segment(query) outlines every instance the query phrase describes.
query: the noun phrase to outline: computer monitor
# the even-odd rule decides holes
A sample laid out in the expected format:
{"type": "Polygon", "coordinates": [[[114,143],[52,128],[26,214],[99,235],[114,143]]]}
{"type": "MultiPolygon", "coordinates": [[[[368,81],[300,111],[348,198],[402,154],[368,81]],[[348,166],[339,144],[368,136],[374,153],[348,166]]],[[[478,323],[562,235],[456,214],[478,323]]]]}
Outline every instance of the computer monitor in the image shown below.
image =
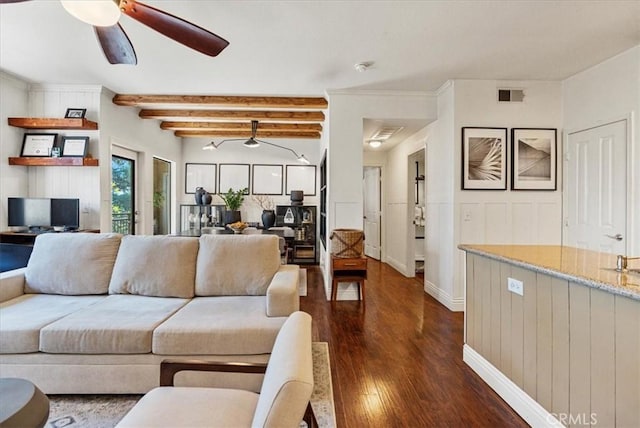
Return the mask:
{"type": "Polygon", "coordinates": [[[63,226],[68,230],[78,229],[80,216],[79,209],[79,199],[75,198],[13,198],[8,198],[8,227],[48,228],[54,226],[63,226]]]}
{"type": "Polygon", "coordinates": [[[13,227],[49,227],[51,222],[50,214],[51,210],[51,201],[47,198],[8,198],[8,226],[13,227]]]}
{"type": "Polygon", "coordinates": [[[70,198],[70,199],[55,198],[51,200],[51,226],[64,226],[66,230],[79,228],[79,199],[70,198]]]}

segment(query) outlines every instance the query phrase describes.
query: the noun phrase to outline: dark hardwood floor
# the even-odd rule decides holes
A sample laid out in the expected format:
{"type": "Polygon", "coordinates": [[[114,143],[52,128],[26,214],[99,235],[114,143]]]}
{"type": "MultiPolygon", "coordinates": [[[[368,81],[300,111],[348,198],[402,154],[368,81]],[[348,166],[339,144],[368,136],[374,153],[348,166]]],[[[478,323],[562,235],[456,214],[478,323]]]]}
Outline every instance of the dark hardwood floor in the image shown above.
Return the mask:
{"type": "Polygon", "coordinates": [[[338,427],[524,427],[529,426],[462,361],[463,331],[463,314],[451,312],[424,292],[422,284],[415,279],[406,278],[389,266],[370,259],[365,304],[354,301],[328,302],[325,297],[321,270],[316,266],[308,268],[308,297],[301,297],[301,309],[313,315],[313,340],[329,342],[333,387],[338,427]]]}

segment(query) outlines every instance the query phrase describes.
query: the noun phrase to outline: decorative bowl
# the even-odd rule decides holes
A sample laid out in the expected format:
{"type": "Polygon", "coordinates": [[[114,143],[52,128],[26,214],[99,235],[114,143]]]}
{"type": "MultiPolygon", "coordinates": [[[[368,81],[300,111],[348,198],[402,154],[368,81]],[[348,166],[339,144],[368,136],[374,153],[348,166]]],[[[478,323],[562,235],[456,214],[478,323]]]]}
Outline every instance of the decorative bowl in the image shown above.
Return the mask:
{"type": "Polygon", "coordinates": [[[235,233],[238,234],[242,233],[244,229],[248,228],[248,224],[243,222],[237,222],[226,225],[235,233]]]}

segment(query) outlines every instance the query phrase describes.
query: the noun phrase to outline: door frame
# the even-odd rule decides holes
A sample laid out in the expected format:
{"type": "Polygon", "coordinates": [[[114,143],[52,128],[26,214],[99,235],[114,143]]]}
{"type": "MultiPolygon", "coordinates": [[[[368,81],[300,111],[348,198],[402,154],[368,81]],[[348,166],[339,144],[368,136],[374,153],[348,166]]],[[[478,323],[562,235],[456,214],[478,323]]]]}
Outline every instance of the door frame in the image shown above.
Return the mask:
{"type": "MultiPolygon", "coordinates": [[[[410,165],[414,162],[412,159],[421,152],[423,152],[423,160],[425,168],[425,179],[422,184],[424,192],[425,212],[426,214],[427,186],[426,188],[427,166],[427,147],[425,143],[418,149],[408,154],[406,158],[407,166],[407,187],[406,191],[407,201],[407,208],[406,219],[407,223],[406,244],[406,252],[407,256],[406,263],[407,272],[404,275],[408,277],[416,277],[415,266],[415,229],[413,221],[415,209],[415,165],[410,165]]],[[[424,263],[426,263],[427,234],[425,225],[425,235],[423,241],[423,250],[425,255],[425,259],[424,263]]]]}
{"type": "MultiPolygon", "coordinates": [[[[109,184],[111,188],[112,174],[111,160],[113,156],[132,160],[134,165],[133,178],[133,204],[132,221],[133,223],[132,234],[144,234],[144,211],[140,197],[141,193],[140,184],[141,186],[140,178],[142,174],[142,157],[140,152],[124,146],[113,144],[110,151],[109,162],[109,184]],[[135,152],[135,157],[133,160],[130,156],[135,152]]],[[[112,224],[112,210],[110,207],[109,212],[109,223],[112,224]]],[[[109,195],[110,205],[112,207],[112,195],[110,191],[109,195]]]]}
{"type": "Polygon", "coordinates": [[[626,236],[624,247],[627,256],[633,248],[640,248],[640,242],[636,242],[636,229],[640,228],[640,224],[634,224],[634,220],[635,207],[640,201],[636,201],[636,195],[637,191],[633,185],[634,177],[636,177],[637,173],[634,167],[633,133],[634,129],[633,112],[622,115],[614,116],[606,120],[601,120],[581,125],[563,132],[562,167],[562,189],[563,193],[562,202],[562,214],[561,241],[564,246],[567,231],[564,220],[568,212],[567,198],[565,196],[567,193],[567,170],[569,143],[569,136],[572,134],[608,125],[616,122],[625,121],[626,134],[625,149],[627,159],[626,166],[626,187],[627,193],[626,216],[626,236]]]}

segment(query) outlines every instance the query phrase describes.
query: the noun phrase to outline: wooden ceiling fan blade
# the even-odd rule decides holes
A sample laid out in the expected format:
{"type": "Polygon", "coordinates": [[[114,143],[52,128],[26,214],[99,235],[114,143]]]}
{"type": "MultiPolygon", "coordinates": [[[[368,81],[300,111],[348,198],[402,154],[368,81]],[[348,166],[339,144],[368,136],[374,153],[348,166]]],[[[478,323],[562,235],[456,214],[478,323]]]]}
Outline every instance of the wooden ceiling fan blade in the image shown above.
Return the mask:
{"type": "Polygon", "coordinates": [[[115,25],[106,27],[94,27],[98,40],[107,59],[112,64],[118,64],[137,65],[137,58],[133,46],[120,24],[116,23],[115,25]]]}
{"type": "Polygon", "coordinates": [[[207,30],[185,20],[155,8],[133,0],[120,0],[120,8],[122,12],[145,25],[182,44],[209,56],[216,56],[228,46],[229,42],[207,30]]]}
{"type": "Polygon", "coordinates": [[[0,4],[16,3],[20,2],[31,1],[29,0],[0,0],[0,4]]]}

